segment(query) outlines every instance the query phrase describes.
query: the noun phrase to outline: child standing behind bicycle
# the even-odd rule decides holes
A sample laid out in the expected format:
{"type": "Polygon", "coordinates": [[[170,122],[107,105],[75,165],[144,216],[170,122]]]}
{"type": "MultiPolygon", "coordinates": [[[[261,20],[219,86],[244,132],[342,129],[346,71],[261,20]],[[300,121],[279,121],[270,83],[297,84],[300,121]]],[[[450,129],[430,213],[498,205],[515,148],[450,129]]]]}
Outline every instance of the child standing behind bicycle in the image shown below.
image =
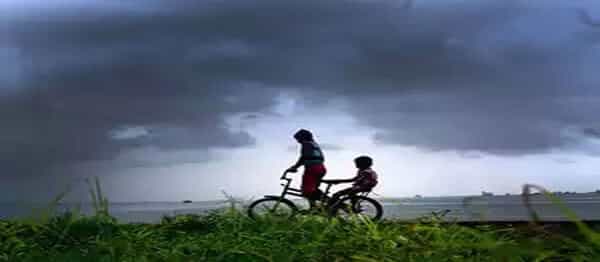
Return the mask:
{"type": "Polygon", "coordinates": [[[353,185],[350,187],[339,191],[334,194],[330,200],[330,205],[336,203],[342,196],[349,195],[353,195],[364,192],[370,192],[377,185],[378,181],[378,176],[376,172],[371,169],[373,162],[372,158],[365,156],[361,156],[354,159],[355,165],[358,169],[356,176],[350,179],[328,180],[328,182],[336,183],[349,183],[353,182],[353,185]]]}

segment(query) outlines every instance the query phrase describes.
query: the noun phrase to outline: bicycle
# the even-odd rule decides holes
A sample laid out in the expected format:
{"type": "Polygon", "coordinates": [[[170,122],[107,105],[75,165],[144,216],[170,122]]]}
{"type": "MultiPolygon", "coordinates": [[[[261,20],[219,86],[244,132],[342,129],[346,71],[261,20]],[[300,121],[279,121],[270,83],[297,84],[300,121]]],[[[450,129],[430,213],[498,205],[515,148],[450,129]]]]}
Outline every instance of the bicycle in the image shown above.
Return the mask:
{"type": "MultiPolygon", "coordinates": [[[[327,185],[323,198],[319,201],[329,217],[341,217],[355,215],[365,216],[374,221],[380,220],[383,214],[383,209],[380,203],[374,199],[367,197],[370,192],[366,192],[354,195],[346,195],[342,196],[334,203],[330,203],[330,199],[329,192],[332,186],[336,183],[326,180],[320,181],[327,185]]],[[[299,213],[306,213],[315,208],[311,206],[308,210],[302,210],[292,201],[286,197],[287,195],[296,196],[304,198],[300,189],[290,187],[292,179],[287,177],[287,171],[283,173],[280,179],[287,182],[280,184],[284,187],[281,195],[266,195],[262,198],[251,203],[248,208],[248,214],[251,219],[256,219],[265,214],[276,216],[283,218],[290,218],[299,213]]]]}

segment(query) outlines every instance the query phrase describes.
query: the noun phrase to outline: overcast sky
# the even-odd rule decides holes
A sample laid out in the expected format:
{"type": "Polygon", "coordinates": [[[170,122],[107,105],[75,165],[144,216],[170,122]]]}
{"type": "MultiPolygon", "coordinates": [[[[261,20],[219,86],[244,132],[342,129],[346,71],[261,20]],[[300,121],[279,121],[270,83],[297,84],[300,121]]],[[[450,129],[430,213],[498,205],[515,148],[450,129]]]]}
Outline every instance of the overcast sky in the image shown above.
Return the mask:
{"type": "Polygon", "coordinates": [[[85,193],[84,178],[99,176],[111,201],[204,200],[222,198],[221,189],[244,199],[279,192],[278,175],[296,160],[298,147],[290,136],[299,128],[311,129],[323,147],[330,178],[353,176],[352,159],[361,154],[371,155],[382,180],[375,192],[383,196],[442,195],[478,194],[482,191],[518,193],[523,183],[536,183],[559,191],[592,191],[600,188],[600,1],[443,0],[388,1],[382,0],[323,1],[155,0],[106,1],[60,0],[50,1],[0,0],[0,200],[48,199],[70,184],[75,188],[70,197],[77,199],[85,193]]]}

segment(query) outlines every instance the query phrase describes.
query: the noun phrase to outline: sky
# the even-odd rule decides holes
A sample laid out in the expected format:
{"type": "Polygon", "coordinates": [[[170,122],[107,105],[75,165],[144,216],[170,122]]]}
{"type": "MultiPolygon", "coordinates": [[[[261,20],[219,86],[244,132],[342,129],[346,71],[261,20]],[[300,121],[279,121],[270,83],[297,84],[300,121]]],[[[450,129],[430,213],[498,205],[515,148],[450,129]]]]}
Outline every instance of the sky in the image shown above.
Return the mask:
{"type": "Polygon", "coordinates": [[[357,155],[372,155],[381,180],[374,193],[384,197],[459,195],[481,194],[481,190],[501,194],[519,192],[524,183],[536,183],[551,190],[587,192],[600,189],[600,74],[600,3],[596,1],[508,0],[446,0],[248,1],[134,0],[126,1],[58,0],[52,1],[0,0],[0,201],[46,200],[71,187],[70,199],[86,199],[86,179],[98,176],[110,201],[154,201],[207,200],[223,198],[223,192],[247,199],[280,192],[278,176],[296,160],[299,148],[291,137],[300,127],[313,131],[325,154],[329,178],[351,177],[355,172],[352,161],[357,155]]]}

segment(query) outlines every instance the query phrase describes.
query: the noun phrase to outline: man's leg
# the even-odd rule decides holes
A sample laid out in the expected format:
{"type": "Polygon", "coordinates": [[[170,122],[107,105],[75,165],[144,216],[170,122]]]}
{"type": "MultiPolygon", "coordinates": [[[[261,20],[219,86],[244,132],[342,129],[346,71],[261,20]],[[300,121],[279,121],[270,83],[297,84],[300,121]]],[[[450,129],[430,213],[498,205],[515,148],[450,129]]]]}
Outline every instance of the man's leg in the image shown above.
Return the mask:
{"type": "Polygon", "coordinates": [[[303,177],[302,190],[303,195],[309,200],[310,207],[313,208],[315,205],[317,200],[322,200],[324,194],[319,188],[320,183],[326,172],[324,165],[314,165],[305,169],[305,172],[303,177]]]}
{"type": "Polygon", "coordinates": [[[318,184],[317,186],[316,184],[315,189],[312,193],[311,192],[308,198],[309,199],[310,207],[312,208],[316,206],[316,201],[320,201],[323,202],[325,198],[325,196],[323,192],[318,188],[318,184]]]}
{"type": "Polygon", "coordinates": [[[302,183],[301,188],[303,196],[308,199],[311,208],[314,207],[315,203],[315,193],[318,189],[318,176],[309,168],[310,169],[305,169],[305,172],[302,179],[302,183]]]}
{"type": "Polygon", "coordinates": [[[323,202],[327,201],[327,197],[328,198],[322,190],[320,190],[320,186],[322,182],[322,180],[326,173],[326,170],[324,166],[322,164],[318,169],[317,171],[319,172],[318,179],[316,183],[315,190],[313,194],[313,200],[317,200],[323,202]]]}

